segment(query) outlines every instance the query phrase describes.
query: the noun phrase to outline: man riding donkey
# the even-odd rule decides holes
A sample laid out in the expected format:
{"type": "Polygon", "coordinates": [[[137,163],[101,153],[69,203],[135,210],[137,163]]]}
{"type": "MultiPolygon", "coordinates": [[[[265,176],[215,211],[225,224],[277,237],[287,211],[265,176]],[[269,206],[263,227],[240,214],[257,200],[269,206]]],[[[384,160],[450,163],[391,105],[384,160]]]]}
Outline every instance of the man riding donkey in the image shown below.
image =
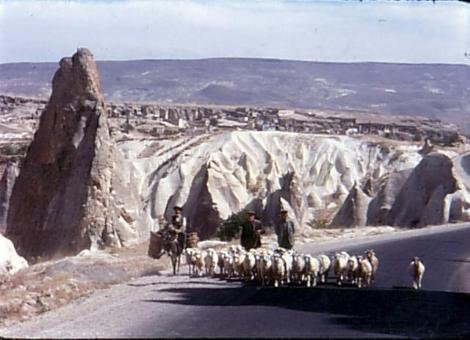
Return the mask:
{"type": "Polygon", "coordinates": [[[178,242],[179,247],[182,251],[185,247],[186,241],[186,229],[187,225],[186,218],[182,214],[182,207],[178,206],[173,207],[174,213],[171,218],[171,222],[168,226],[168,230],[170,235],[175,234],[178,242]]]}
{"type": "Polygon", "coordinates": [[[174,206],[174,214],[172,215],[170,223],[165,224],[163,228],[157,232],[153,236],[151,231],[151,240],[149,248],[149,255],[154,258],[158,259],[166,252],[171,258],[173,269],[173,273],[176,274],[177,270],[179,270],[180,257],[185,247],[186,239],[186,218],[182,214],[182,208],[179,206],[174,206]]]}

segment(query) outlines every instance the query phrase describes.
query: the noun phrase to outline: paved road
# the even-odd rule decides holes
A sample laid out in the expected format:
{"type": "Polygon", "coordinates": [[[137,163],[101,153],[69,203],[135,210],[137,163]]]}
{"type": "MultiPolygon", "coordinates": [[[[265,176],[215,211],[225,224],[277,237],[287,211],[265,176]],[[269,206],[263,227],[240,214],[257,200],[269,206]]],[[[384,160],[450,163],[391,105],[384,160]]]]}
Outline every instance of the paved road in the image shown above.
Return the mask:
{"type": "Polygon", "coordinates": [[[99,292],[87,299],[80,300],[65,307],[42,315],[25,323],[0,332],[0,336],[31,337],[213,337],[379,337],[406,336],[420,337],[439,336],[470,336],[470,296],[469,291],[470,225],[440,227],[369,238],[359,241],[330,242],[319,245],[305,245],[301,248],[313,251],[332,251],[342,249],[362,251],[367,247],[374,247],[382,261],[376,284],[373,288],[360,290],[350,287],[338,288],[331,284],[313,289],[291,287],[279,289],[244,286],[239,282],[228,282],[212,278],[191,279],[184,275],[173,277],[165,275],[146,277],[99,292]],[[410,257],[416,254],[423,257],[427,267],[423,290],[418,292],[403,287],[409,281],[399,273],[405,268],[410,257]]]}

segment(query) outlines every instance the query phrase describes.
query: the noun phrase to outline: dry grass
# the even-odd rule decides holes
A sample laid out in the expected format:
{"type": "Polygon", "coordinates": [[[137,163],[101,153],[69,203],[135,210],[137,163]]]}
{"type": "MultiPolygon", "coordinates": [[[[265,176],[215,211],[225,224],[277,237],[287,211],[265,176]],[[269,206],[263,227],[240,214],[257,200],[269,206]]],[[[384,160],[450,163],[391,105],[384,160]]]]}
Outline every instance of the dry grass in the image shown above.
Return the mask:
{"type": "Polygon", "coordinates": [[[31,266],[15,274],[0,285],[0,326],[7,326],[12,323],[25,320],[44,312],[62,306],[75,299],[86,296],[98,289],[106,288],[114,284],[125,282],[137,277],[157,274],[169,266],[169,261],[166,256],[157,261],[150,258],[146,255],[148,243],[144,243],[134,247],[115,249],[100,253],[100,256],[68,257],[60,260],[43,262],[31,266]]]}

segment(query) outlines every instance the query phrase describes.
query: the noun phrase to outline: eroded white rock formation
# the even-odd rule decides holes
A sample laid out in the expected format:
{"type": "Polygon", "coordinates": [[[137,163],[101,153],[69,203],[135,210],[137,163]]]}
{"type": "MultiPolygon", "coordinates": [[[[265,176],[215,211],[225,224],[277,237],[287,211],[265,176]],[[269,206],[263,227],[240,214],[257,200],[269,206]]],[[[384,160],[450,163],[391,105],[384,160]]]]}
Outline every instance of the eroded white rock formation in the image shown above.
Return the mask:
{"type": "Polygon", "coordinates": [[[19,171],[17,162],[9,161],[2,167],[3,172],[0,178],[0,234],[4,234],[6,227],[7,216],[9,208],[9,203],[13,187],[15,181],[19,171]]]}
{"type": "Polygon", "coordinates": [[[139,235],[140,210],[142,210],[140,197],[133,196],[133,191],[125,177],[125,169],[121,168],[119,154],[110,135],[104,102],[102,97],[97,69],[91,53],[86,49],[80,49],[70,58],[63,58],[60,62],[60,67],[54,76],[52,94],[45,110],[41,116],[40,123],[23,163],[11,195],[6,234],[15,244],[19,253],[27,257],[43,256],[47,257],[78,253],[81,249],[94,248],[104,245],[117,245],[135,242],[139,235]]]}
{"type": "Polygon", "coordinates": [[[386,147],[378,143],[344,136],[330,136],[275,132],[240,131],[208,136],[202,136],[175,141],[141,142],[132,141],[120,143],[119,146],[133,172],[136,183],[146,203],[146,212],[154,221],[161,216],[170,217],[174,205],[182,205],[191,228],[206,237],[213,235],[218,222],[233,213],[248,208],[255,210],[265,223],[275,223],[278,217],[280,205],[287,209],[301,228],[315,218],[315,211],[324,208],[333,202],[341,203],[355,182],[363,183],[366,177],[376,179],[387,173],[414,167],[421,159],[416,147],[400,145],[386,147]]]}
{"type": "MultiPolygon", "coordinates": [[[[425,156],[415,168],[390,173],[377,180],[375,195],[367,206],[354,206],[347,199],[339,211],[349,211],[350,216],[367,214],[367,225],[390,225],[404,227],[418,227],[443,224],[451,222],[468,220],[470,212],[469,176],[470,168],[467,155],[450,157],[442,153],[432,152],[425,156]]],[[[358,226],[363,224],[358,222],[350,225],[343,219],[341,224],[345,226],[358,226]]]]}
{"type": "Polygon", "coordinates": [[[18,255],[16,251],[12,242],[8,239],[2,235],[0,235],[0,276],[14,274],[18,271],[24,268],[29,267],[27,261],[22,257],[18,255]]]}

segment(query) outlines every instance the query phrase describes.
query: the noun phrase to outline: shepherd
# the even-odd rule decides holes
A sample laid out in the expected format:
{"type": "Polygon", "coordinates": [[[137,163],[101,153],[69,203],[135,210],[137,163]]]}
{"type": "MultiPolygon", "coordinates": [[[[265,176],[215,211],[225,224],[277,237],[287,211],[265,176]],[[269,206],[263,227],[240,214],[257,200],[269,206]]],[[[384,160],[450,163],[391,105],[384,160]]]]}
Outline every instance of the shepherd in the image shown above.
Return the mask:
{"type": "Polygon", "coordinates": [[[186,240],[186,225],[187,227],[186,219],[182,214],[182,207],[178,206],[176,206],[172,209],[174,209],[174,215],[172,215],[171,220],[171,225],[173,229],[177,232],[177,239],[181,250],[185,248],[186,240]]]}
{"type": "Polygon", "coordinates": [[[256,215],[254,211],[247,211],[248,221],[242,226],[241,239],[241,245],[248,251],[253,248],[257,248],[261,247],[261,234],[266,233],[260,221],[256,219],[256,215]]]}
{"type": "Polygon", "coordinates": [[[295,228],[294,224],[292,220],[288,219],[288,211],[283,208],[280,212],[280,222],[276,225],[275,231],[277,235],[279,247],[286,249],[292,249],[294,245],[294,238],[295,228]]]}

